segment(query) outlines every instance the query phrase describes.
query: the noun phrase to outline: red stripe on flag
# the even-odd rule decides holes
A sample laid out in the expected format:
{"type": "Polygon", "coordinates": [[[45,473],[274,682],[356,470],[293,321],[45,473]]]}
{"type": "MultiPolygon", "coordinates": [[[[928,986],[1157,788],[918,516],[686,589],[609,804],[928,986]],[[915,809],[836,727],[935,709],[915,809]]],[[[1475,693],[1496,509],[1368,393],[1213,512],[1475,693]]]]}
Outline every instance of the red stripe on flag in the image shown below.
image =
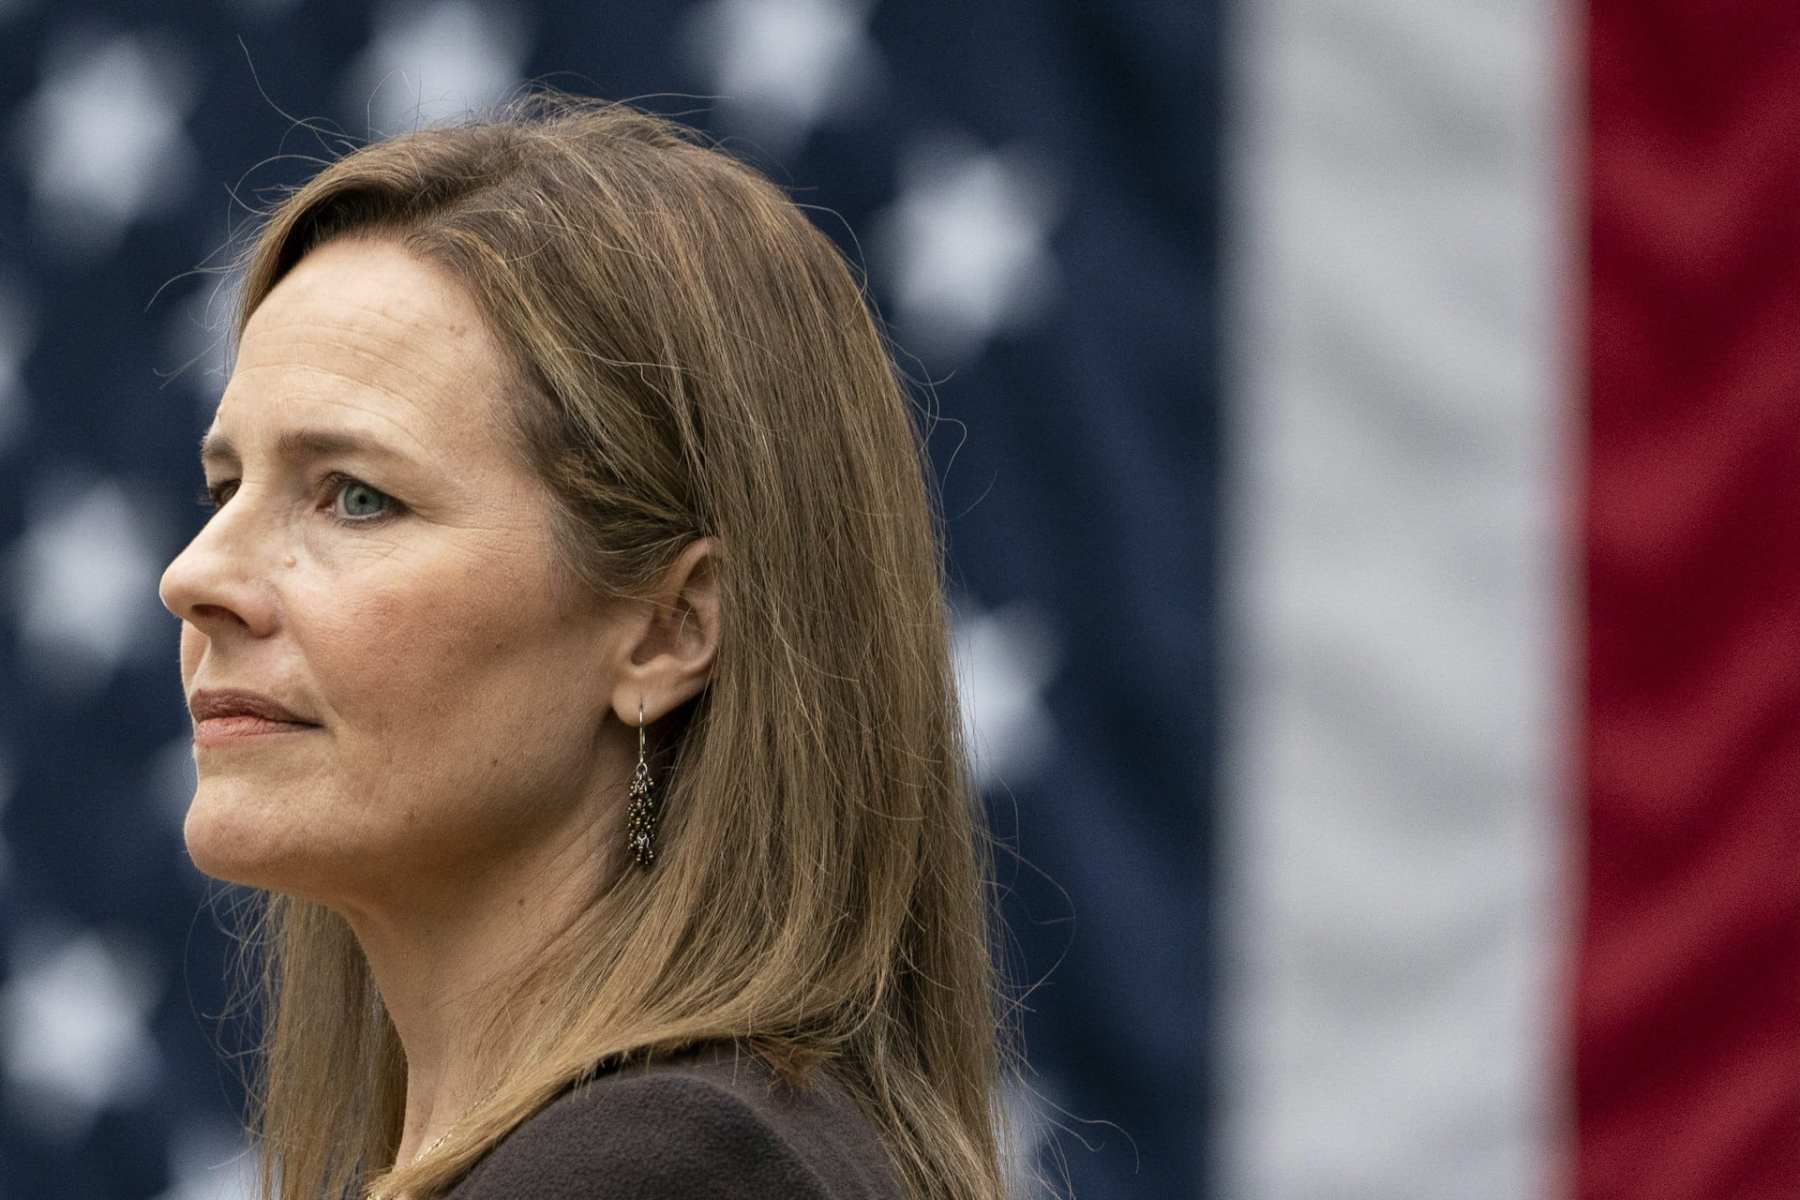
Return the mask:
{"type": "Polygon", "coordinates": [[[1589,9],[1589,324],[1586,349],[1591,436],[1586,502],[1587,726],[1582,756],[1588,821],[1587,888],[1577,1004],[1576,1072],[1581,1200],[1751,1199],[1800,1196],[1800,4],[1771,0],[1719,6],[1594,0],[1589,9]]]}

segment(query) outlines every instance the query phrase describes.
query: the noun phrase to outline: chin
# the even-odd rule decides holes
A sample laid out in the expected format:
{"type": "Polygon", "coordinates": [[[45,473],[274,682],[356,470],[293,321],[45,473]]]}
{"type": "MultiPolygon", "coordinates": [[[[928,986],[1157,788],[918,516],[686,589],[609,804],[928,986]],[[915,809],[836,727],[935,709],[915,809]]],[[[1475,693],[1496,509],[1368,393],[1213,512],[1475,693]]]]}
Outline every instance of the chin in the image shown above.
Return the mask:
{"type": "Polygon", "coordinates": [[[291,809],[284,811],[264,797],[239,794],[240,789],[226,781],[201,781],[184,821],[183,834],[188,855],[199,872],[224,882],[278,891],[292,891],[304,879],[309,861],[316,867],[317,847],[308,855],[304,828],[283,828],[291,824],[291,809]]]}

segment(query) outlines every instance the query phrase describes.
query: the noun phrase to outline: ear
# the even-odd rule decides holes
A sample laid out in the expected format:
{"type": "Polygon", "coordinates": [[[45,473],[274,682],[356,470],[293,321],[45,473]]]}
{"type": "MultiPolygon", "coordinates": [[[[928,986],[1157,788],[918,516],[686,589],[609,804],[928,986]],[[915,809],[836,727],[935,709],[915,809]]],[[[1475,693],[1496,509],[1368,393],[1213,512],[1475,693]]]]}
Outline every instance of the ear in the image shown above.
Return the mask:
{"type": "Polygon", "coordinates": [[[626,726],[637,727],[641,699],[643,723],[649,724],[698,695],[709,678],[719,642],[720,620],[718,581],[721,551],[719,539],[711,537],[690,542],[665,572],[652,598],[626,606],[626,625],[616,646],[612,708],[626,726]]]}

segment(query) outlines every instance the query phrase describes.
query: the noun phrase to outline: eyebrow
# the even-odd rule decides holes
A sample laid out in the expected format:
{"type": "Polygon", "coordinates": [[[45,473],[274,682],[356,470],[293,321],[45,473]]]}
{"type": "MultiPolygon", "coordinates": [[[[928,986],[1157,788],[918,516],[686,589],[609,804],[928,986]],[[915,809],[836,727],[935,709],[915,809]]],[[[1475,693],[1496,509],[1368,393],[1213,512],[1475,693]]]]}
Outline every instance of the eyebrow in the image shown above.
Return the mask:
{"type": "MultiPolygon", "coordinates": [[[[342,431],[307,429],[291,429],[283,432],[277,437],[275,450],[278,457],[293,462],[303,462],[336,455],[361,454],[402,460],[405,456],[383,444],[358,434],[342,431]]],[[[224,434],[215,430],[207,433],[200,443],[200,459],[203,466],[215,464],[238,464],[241,460],[235,444],[224,434]]]]}

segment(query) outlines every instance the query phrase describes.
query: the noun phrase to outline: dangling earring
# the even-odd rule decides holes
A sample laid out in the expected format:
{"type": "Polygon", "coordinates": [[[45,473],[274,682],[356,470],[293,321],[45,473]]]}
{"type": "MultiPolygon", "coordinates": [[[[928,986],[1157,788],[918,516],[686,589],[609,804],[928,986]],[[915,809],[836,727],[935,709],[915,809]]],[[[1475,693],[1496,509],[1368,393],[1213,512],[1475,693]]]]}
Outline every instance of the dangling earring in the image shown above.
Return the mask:
{"type": "Polygon", "coordinates": [[[628,792],[629,802],[626,818],[628,848],[641,868],[649,869],[655,858],[654,838],[657,820],[657,803],[651,792],[652,782],[649,776],[645,753],[645,739],[642,700],[640,696],[639,711],[639,756],[628,792]]]}

